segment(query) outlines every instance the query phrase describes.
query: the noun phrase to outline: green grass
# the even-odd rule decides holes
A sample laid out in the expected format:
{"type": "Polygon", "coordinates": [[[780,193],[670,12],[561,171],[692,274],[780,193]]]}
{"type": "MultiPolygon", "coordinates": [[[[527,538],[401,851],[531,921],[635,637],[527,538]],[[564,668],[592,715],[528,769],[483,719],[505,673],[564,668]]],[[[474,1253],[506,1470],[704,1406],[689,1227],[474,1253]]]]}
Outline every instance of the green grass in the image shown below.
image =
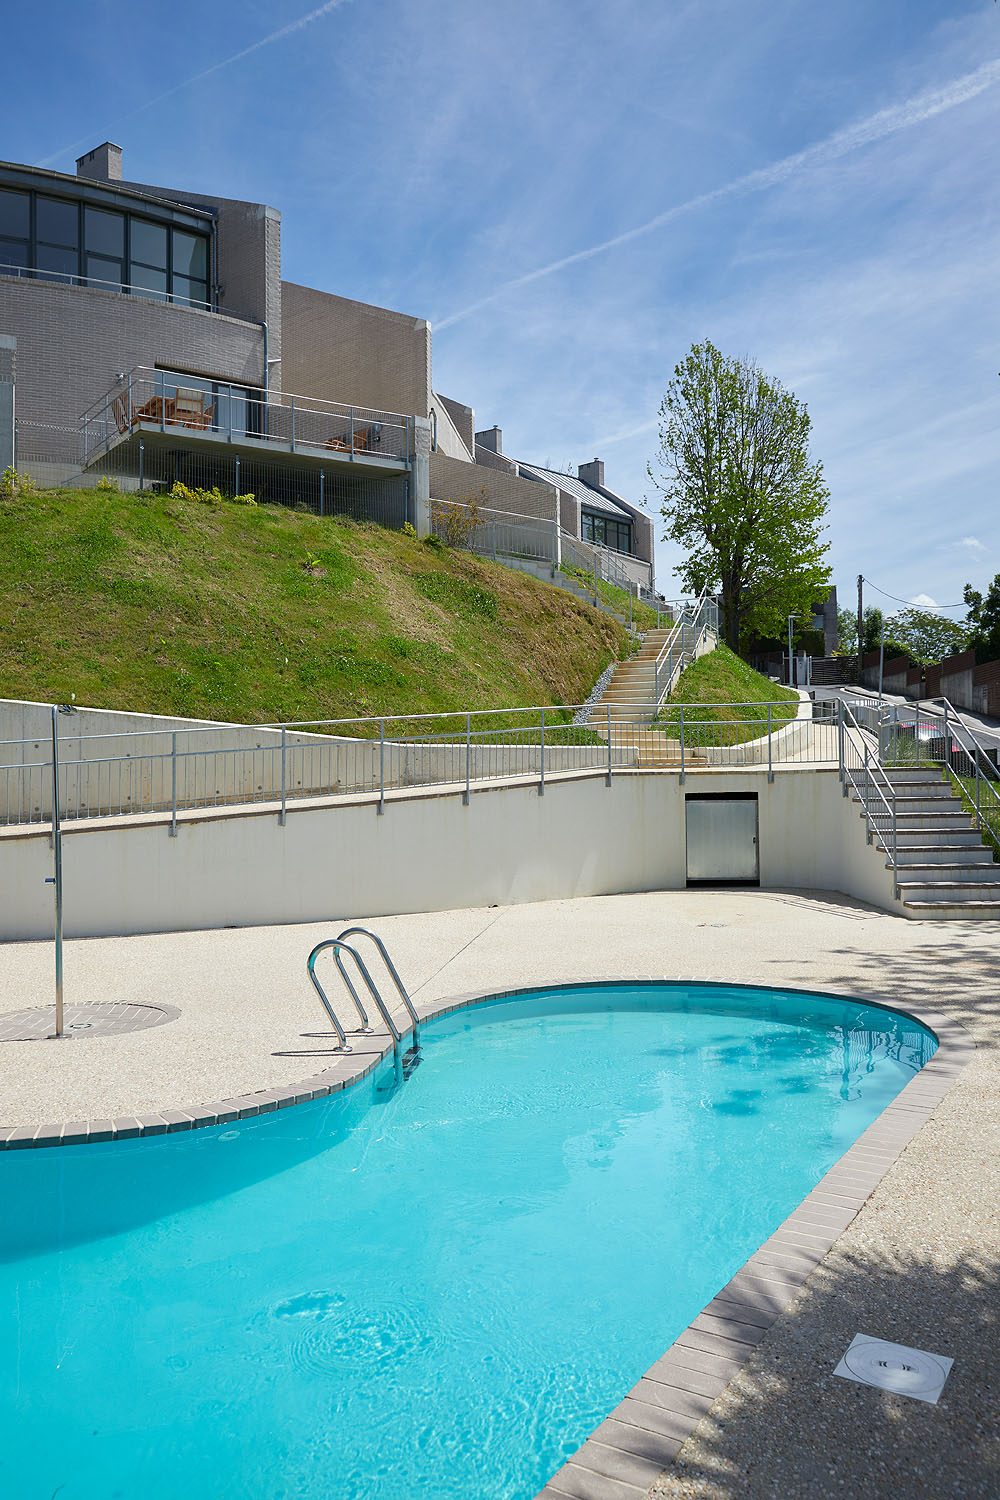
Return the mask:
{"type": "MultiPolygon", "coordinates": [[[[991,849],[994,862],[1000,862],[1000,802],[996,783],[980,782],[980,811],[981,825],[980,832],[984,845],[991,849]]],[[[960,797],[963,809],[974,816],[976,809],[976,776],[962,777],[948,766],[947,774],[953,788],[960,797]]]]}
{"type": "Polygon", "coordinates": [[[659,714],[657,723],[679,725],[684,704],[685,739],[692,744],[737,744],[766,734],[767,704],[771,705],[771,729],[781,728],[797,716],[799,700],[797,693],[771,681],[758,673],[720,642],[713,651],[701,657],[682,673],[673,693],[659,714]],[[699,705],[690,711],[688,705],[699,705]]]}
{"type": "MultiPolygon", "coordinates": [[[[603,579],[598,581],[597,588],[599,597],[604,603],[627,619],[629,618],[630,596],[626,590],[603,579]]],[[[641,630],[657,627],[658,614],[656,610],[632,596],[631,601],[631,616],[634,626],[641,630]]],[[[592,593],[594,588],[594,574],[581,568],[562,563],[559,570],[568,576],[576,579],[592,593]]]]}
{"type": "Polygon", "coordinates": [[[626,633],[614,620],[551,585],[465,552],[427,545],[400,533],[275,507],[201,503],[160,495],[82,491],[49,491],[0,501],[0,696],[133,710],[255,722],[409,714],[581,702],[606,664],[628,651],[626,633]]]}

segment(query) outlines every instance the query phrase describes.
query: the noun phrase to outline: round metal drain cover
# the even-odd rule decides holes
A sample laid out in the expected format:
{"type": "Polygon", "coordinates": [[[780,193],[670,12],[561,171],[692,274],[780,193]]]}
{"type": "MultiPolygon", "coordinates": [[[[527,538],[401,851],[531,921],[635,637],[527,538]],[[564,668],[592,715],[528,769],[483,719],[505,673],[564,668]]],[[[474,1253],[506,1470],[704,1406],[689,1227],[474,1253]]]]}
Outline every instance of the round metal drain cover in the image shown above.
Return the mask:
{"type": "MultiPolygon", "coordinates": [[[[64,1038],[86,1038],[117,1035],[162,1025],[174,1020],[181,1013],[176,1007],[122,1002],[95,1002],[91,1003],[67,1003],[64,1008],[64,1038]]],[[[0,1013],[0,1042],[33,1041],[53,1038],[55,1031],[55,1006],[49,1005],[14,1012],[0,1013]]]]}

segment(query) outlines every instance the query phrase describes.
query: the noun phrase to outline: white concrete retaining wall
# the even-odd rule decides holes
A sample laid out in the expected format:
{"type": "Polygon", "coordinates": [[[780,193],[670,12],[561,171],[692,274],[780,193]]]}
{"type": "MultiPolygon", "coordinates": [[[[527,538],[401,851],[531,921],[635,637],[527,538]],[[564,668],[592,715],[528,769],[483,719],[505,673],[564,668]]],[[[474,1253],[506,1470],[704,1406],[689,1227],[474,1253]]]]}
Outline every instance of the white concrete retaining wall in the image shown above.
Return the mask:
{"type": "MultiPolygon", "coordinates": [[[[65,932],[72,937],[320,920],[357,914],[375,915],[681,887],[686,884],[685,795],[691,792],[757,792],[759,799],[761,885],[836,890],[893,910],[891,878],[852,805],[843,799],[836,771],[803,769],[780,771],[771,785],[760,772],[690,774],[684,786],[674,774],[627,772],[614,778],[610,787],[598,776],[550,781],[543,797],[533,784],[474,789],[467,807],[459,791],[390,798],[382,817],[371,799],[324,807],[290,804],[285,827],[273,811],[215,812],[183,820],[174,839],[163,820],[132,819],[117,826],[71,823],[64,833],[65,932]]],[[[0,836],[0,939],[46,938],[52,933],[52,857],[46,830],[31,830],[0,836]]]]}

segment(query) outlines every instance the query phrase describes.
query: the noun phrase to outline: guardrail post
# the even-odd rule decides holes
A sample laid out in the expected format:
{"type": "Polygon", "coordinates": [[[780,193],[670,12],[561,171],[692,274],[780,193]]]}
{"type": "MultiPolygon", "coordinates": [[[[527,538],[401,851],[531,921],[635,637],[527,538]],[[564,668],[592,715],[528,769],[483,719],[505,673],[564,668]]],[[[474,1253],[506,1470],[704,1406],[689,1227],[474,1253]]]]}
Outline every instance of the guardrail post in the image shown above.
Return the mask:
{"type": "Polygon", "coordinates": [[[160,424],[161,432],[165,431],[165,379],[162,370],[159,375],[159,402],[160,424]]]}
{"type": "Polygon", "coordinates": [[[384,719],[380,719],[380,749],[379,753],[380,769],[380,795],[378,809],[378,814],[383,816],[385,803],[385,776],[384,771],[385,749],[385,724],[384,719]]]}
{"type": "Polygon", "coordinates": [[[612,732],[611,705],[609,700],[607,704],[607,732],[608,754],[608,763],[606,783],[609,788],[611,786],[613,765],[612,750],[612,732]]]}
{"type": "Polygon", "coordinates": [[[177,837],[177,735],[174,731],[171,736],[171,823],[169,837],[177,837]]]}
{"type": "Polygon", "coordinates": [[[685,755],[685,734],[684,705],[680,704],[680,751],[681,755],[680,776],[680,782],[683,786],[686,780],[685,755]]]}
{"type": "Polygon", "coordinates": [[[467,712],[466,717],[467,740],[466,741],[466,782],[463,800],[464,805],[468,806],[470,802],[471,745],[471,713],[467,712]]]}
{"type": "Polygon", "coordinates": [[[894,900],[899,898],[898,866],[898,838],[896,792],[893,785],[892,804],[893,861],[894,900]]]}
{"type": "Polygon", "coordinates": [[[772,706],[768,702],[767,709],[767,728],[768,750],[768,782],[773,783],[772,750],[772,706]]]}
{"type": "Polygon", "coordinates": [[[236,458],[235,463],[235,493],[236,497],[239,497],[240,491],[240,462],[239,458],[236,458]]]}
{"type": "Polygon", "coordinates": [[[320,508],[319,513],[321,517],[325,514],[325,473],[321,469],[320,474],[320,495],[319,502],[320,508]]]}
{"type": "Polygon", "coordinates": [[[541,713],[541,743],[540,766],[540,779],[538,791],[540,796],[544,795],[545,789],[545,710],[543,706],[541,713]]]}
{"type": "Polygon", "coordinates": [[[296,434],[295,433],[295,397],[291,394],[290,399],[291,423],[290,444],[292,453],[295,451],[296,434]]]}
{"type": "Polygon", "coordinates": [[[848,790],[846,774],[845,711],[843,700],[838,698],[838,745],[839,775],[842,786],[843,796],[847,798],[848,790]]]}
{"type": "Polygon", "coordinates": [[[52,757],[52,825],[54,860],[54,873],[53,878],[55,905],[54,928],[55,971],[55,1037],[61,1037],[64,1033],[63,996],[63,896],[61,831],[59,801],[58,709],[54,704],[51,711],[52,757]]]}
{"type": "Polygon", "coordinates": [[[354,417],[354,409],[352,405],[349,409],[349,427],[350,449],[353,458],[354,452],[355,447],[354,440],[354,430],[355,426],[354,417]]]}
{"type": "Polygon", "coordinates": [[[914,731],[915,743],[915,764],[919,769],[920,761],[920,747],[919,730],[920,726],[919,717],[919,708],[915,709],[914,731]]]}
{"type": "Polygon", "coordinates": [[[279,817],[279,824],[283,826],[286,822],[286,797],[287,793],[286,772],[286,728],[282,724],[281,733],[281,809],[279,817]]]}
{"type": "Polygon", "coordinates": [[[865,739],[864,750],[864,791],[863,804],[866,821],[866,833],[867,841],[870,845],[872,841],[872,826],[869,801],[870,783],[869,756],[869,745],[865,739]]]}
{"type": "Polygon", "coordinates": [[[950,767],[951,763],[951,752],[949,722],[949,706],[946,698],[944,705],[944,727],[945,749],[946,765],[950,767]]]}
{"type": "Polygon", "coordinates": [[[144,468],[144,444],[140,437],[138,448],[139,454],[139,462],[138,466],[139,470],[138,477],[139,488],[140,492],[143,490],[144,476],[143,470],[144,468]]]}

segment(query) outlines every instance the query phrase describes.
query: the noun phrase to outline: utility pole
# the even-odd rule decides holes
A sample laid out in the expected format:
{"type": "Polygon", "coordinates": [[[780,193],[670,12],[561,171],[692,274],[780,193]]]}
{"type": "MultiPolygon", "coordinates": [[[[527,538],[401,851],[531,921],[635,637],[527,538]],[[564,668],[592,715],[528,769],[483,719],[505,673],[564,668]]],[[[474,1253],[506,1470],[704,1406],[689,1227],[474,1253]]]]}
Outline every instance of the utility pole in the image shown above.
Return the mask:
{"type": "Polygon", "coordinates": [[[858,594],[857,617],[857,646],[859,679],[860,681],[861,662],[863,651],[864,628],[863,623],[863,575],[859,573],[857,581],[858,594]]]}

